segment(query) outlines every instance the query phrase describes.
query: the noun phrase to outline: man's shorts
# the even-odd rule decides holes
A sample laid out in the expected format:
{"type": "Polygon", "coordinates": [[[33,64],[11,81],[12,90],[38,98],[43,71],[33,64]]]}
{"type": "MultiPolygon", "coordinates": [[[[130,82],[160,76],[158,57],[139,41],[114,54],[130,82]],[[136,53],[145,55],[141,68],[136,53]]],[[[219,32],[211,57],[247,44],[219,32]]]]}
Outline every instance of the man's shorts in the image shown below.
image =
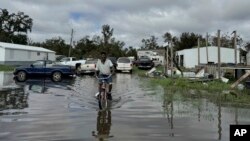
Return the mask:
{"type": "Polygon", "coordinates": [[[112,76],[108,75],[100,74],[98,78],[108,78],[106,79],[99,79],[99,83],[100,85],[103,81],[108,84],[112,84],[112,76]]]}

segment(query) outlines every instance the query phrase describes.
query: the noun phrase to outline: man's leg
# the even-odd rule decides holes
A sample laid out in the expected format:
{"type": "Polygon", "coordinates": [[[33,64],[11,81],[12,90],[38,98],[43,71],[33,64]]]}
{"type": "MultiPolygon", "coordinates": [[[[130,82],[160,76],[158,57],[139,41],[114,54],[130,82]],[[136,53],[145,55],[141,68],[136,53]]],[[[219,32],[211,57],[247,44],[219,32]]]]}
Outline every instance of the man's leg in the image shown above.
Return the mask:
{"type": "Polygon", "coordinates": [[[112,84],[109,84],[109,93],[111,93],[112,88],[112,84]]]}
{"type": "Polygon", "coordinates": [[[108,90],[107,98],[110,100],[112,100],[111,92],[112,88],[112,77],[109,77],[108,80],[107,80],[109,85],[108,90]]]}
{"type": "Polygon", "coordinates": [[[108,89],[107,98],[110,100],[112,100],[111,89],[112,91],[112,84],[109,84],[108,89]]]}

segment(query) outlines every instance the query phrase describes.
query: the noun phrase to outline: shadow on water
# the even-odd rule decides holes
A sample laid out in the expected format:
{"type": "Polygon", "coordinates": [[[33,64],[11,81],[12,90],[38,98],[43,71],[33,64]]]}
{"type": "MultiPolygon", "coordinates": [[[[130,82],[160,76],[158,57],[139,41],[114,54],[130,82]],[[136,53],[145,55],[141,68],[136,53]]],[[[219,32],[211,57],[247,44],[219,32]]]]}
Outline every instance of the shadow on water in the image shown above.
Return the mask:
{"type": "Polygon", "coordinates": [[[111,111],[109,110],[104,110],[102,111],[98,111],[97,114],[96,131],[92,131],[92,136],[93,136],[99,140],[100,141],[104,141],[106,139],[114,137],[113,135],[110,135],[110,133],[112,122],[112,118],[111,111]]]}

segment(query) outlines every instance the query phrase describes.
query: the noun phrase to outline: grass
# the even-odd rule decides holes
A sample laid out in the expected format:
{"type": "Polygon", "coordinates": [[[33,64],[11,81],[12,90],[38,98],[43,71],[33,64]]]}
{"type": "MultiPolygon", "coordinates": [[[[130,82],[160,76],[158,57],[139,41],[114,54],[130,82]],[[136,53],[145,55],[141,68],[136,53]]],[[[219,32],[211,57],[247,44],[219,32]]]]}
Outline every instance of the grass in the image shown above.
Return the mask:
{"type": "MultiPolygon", "coordinates": [[[[250,98],[250,91],[246,89],[243,90],[233,89],[230,88],[232,82],[228,83],[225,83],[218,80],[215,80],[207,82],[192,82],[192,83],[186,78],[175,77],[171,78],[157,77],[149,77],[149,84],[153,87],[159,85],[163,86],[163,88],[174,92],[175,91],[182,91],[181,93],[189,95],[192,93],[191,95],[195,95],[197,97],[204,97],[210,100],[215,102],[220,101],[220,103],[241,106],[249,106],[250,108],[250,102],[249,104],[250,98]]],[[[137,68],[134,68],[134,72],[138,74],[139,76],[146,77],[145,73],[149,70],[141,70],[137,68]]],[[[157,71],[162,71],[163,73],[163,67],[156,67],[157,71]]]]}
{"type": "Polygon", "coordinates": [[[13,71],[15,67],[14,66],[4,65],[0,65],[0,71],[13,71]]]}

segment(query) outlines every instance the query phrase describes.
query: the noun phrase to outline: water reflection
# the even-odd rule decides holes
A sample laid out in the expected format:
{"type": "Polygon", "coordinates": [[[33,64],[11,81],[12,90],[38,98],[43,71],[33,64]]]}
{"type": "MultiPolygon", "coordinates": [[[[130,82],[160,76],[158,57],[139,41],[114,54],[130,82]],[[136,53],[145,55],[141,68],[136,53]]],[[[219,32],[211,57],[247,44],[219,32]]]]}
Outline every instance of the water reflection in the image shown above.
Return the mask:
{"type": "Polygon", "coordinates": [[[11,85],[13,82],[13,76],[12,72],[6,72],[0,71],[0,89],[2,87],[11,85]]]}
{"type": "MultiPolygon", "coordinates": [[[[8,109],[22,109],[28,107],[28,101],[27,103],[28,95],[28,94],[23,91],[25,90],[21,87],[18,87],[13,85],[13,74],[10,72],[0,72],[0,111],[2,111],[8,109]]],[[[0,115],[1,115],[5,114],[1,112],[0,115]]]]}
{"type": "Polygon", "coordinates": [[[27,95],[22,88],[16,88],[14,89],[9,89],[5,91],[2,90],[0,96],[0,111],[7,109],[22,109],[28,107],[28,103],[27,101],[28,97],[28,93],[27,95]]]}
{"type": "MultiPolygon", "coordinates": [[[[174,122],[174,120],[178,120],[180,118],[185,118],[189,124],[193,122],[192,127],[193,132],[198,132],[201,130],[205,130],[208,134],[212,130],[216,131],[217,135],[216,140],[225,140],[229,133],[229,124],[242,124],[249,123],[249,119],[245,119],[250,117],[250,112],[248,112],[248,108],[240,108],[241,113],[240,115],[239,108],[240,107],[230,106],[230,103],[226,103],[226,101],[223,96],[219,93],[213,94],[206,92],[202,91],[186,90],[171,90],[165,89],[165,92],[163,102],[163,106],[164,114],[168,122],[169,126],[171,130],[169,136],[175,136],[177,130],[181,130],[177,127],[179,122],[174,122]],[[201,93],[208,93],[202,96],[201,93]],[[208,127],[201,127],[205,125],[208,127]]],[[[181,125],[184,126],[186,125],[181,125]]]]}
{"type": "Polygon", "coordinates": [[[54,82],[49,79],[31,79],[27,80],[24,82],[20,82],[15,79],[15,84],[24,88],[24,90],[28,93],[32,92],[33,93],[47,94],[50,93],[49,90],[54,88],[69,89],[68,85],[72,84],[74,80],[72,79],[64,79],[60,82],[54,82]]]}
{"type": "Polygon", "coordinates": [[[165,94],[168,95],[164,97],[163,103],[164,111],[164,116],[166,113],[167,117],[168,123],[170,127],[171,131],[169,134],[169,136],[173,136],[172,137],[174,136],[174,132],[172,130],[174,129],[173,118],[173,109],[174,111],[173,106],[173,93],[165,94]]]}
{"type": "Polygon", "coordinates": [[[113,135],[110,135],[111,123],[112,125],[111,116],[111,111],[109,110],[106,110],[102,111],[98,111],[97,120],[96,131],[92,131],[92,136],[93,136],[101,141],[105,140],[105,139],[113,137],[113,135]]]}

